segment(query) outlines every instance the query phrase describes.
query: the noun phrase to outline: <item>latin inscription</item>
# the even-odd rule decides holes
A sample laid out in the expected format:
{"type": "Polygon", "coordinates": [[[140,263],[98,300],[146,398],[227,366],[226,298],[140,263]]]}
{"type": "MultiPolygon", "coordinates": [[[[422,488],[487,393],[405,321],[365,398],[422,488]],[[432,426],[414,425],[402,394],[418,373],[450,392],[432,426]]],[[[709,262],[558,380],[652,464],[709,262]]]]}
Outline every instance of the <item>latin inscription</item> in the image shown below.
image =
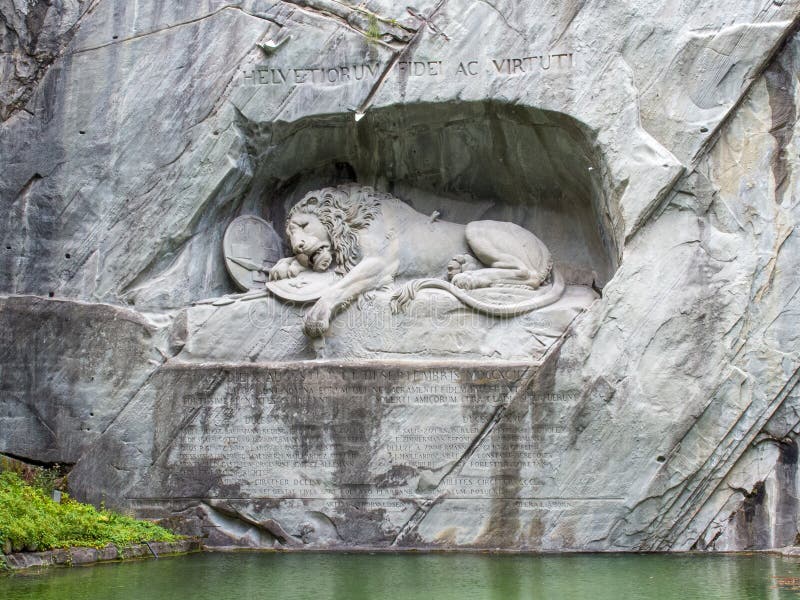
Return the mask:
{"type": "Polygon", "coordinates": [[[381,71],[381,64],[377,62],[370,62],[362,64],[356,64],[331,67],[309,67],[295,68],[260,66],[244,71],[242,76],[244,83],[263,85],[304,84],[336,84],[375,78],[381,71]]]}
{"type": "MultiPolygon", "coordinates": [[[[576,53],[566,52],[562,53],[542,53],[523,56],[458,61],[426,60],[397,61],[392,68],[395,74],[402,78],[474,78],[481,75],[498,76],[518,76],[540,72],[563,71],[574,68],[576,63],[576,53]]],[[[368,62],[325,67],[295,67],[264,65],[246,68],[241,75],[241,83],[245,85],[263,85],[272,86],[313,84],[318,85],[336,85],[375,80],[387,69],[387,63],[372,61],[368,62]]]]}
{"type": "MultiPolygon", "coordinates": [[[[225,374],[223,383],[208,392],[186,392],[167,400],[183,413],[192,415],[163,454],[165,469],[178,471],[191,465],[196,477],[212,480],[209,497],[296,498],[408,499],[426,495],[422,479],[434,477],[434,487],[451,498],[534,497],[546,494],[547,476],[559,472],[561,451],[570,435],[566,418],[581,396],[577,393],[527,393],[510,408],[456,474],[441,480],[448,468],[461,459],[491,420],[496,411],[516,395],[523,368],[510,368],[401,370],[373,368],[235,370],[225,374]]],[[[579,486],[590,486],[588,479],[579,486]]]]}

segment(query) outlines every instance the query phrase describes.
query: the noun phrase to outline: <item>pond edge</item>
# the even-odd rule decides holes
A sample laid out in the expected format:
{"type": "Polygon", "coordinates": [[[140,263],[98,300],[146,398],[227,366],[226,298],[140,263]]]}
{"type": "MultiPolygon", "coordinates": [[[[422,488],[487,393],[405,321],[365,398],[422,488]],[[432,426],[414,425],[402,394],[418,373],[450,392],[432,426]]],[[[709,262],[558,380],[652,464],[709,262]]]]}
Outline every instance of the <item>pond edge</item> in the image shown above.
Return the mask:
{"type": "Polygon", "coordinates": [[[0,555],[0,560],[5,562],[5,569],[12,572],[31,569],[61,566],[65,567],[134,559],[192,553],[202,551],[202,541],[198,538],[189,538],[172,542],[152,542],[119,547],[110,544],[102,548],[82,547],[73,547],[37,552],[23,552],[0,555]]]}

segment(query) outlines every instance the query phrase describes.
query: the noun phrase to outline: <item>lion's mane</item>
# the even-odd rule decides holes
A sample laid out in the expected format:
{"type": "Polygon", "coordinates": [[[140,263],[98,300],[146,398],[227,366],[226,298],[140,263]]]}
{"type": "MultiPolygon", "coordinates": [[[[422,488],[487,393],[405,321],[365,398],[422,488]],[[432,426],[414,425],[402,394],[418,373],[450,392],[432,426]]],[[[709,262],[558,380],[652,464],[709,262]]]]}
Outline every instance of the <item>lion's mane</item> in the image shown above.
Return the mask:
{"type": "Polygon", "coordinates": [[[307,213],[315,215],[325,227],[331,240],[333,254],[337,264],[336,271],[342,274],[351,270],[361,259],[359,232],[367,228],[380,212],[380,194],[370,187],[350,184],[325,188],[306,194],[290,211],[286,222],[294,215],[300,213],[307,213]]]}

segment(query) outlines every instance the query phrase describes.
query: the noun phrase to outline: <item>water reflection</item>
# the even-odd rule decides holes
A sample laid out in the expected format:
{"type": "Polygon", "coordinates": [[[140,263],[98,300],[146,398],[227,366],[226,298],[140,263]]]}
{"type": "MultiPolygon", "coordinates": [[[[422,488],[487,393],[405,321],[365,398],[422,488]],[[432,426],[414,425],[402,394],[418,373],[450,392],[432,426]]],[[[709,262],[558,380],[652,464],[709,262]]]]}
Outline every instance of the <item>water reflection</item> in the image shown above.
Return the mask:
{"type": "Polygon", "coordinates": [[[777,585],[783,581],[800,581],[800,565],[797,560],[771,556],[625,555],[511,556],[475,555],[210,554],[94,567],[52,570],[39,575],[0,577],[0,598],[11,600],[121,600],[145,598],[149,600],[252,600],[271,598],[283,600],[536,600],[541,599],[650,600],[721,598],[732,599],[771,599],[798,598],[798,592],[789,585],[777,585]]]}

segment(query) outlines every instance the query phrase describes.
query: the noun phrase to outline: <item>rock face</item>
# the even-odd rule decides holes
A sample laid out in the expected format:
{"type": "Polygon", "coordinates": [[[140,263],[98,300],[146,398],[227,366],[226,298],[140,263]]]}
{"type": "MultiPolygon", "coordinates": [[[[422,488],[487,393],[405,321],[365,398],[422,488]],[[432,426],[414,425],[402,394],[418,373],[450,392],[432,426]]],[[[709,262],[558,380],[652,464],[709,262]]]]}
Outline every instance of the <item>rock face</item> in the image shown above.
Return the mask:
{"type": "Polygon", "coordinates": [[[800,434],[800,258],[797,118],[800,94],[800,2],[702,0],[686,4],[425,0],[412,7],[388,1],[330,1],[0,0],[0,198],[6,217],[0,224],[0,452],[31,461],[75,464],[68,480],[75,496],[162,519],[219,547],[460,547],[609,551],[772,548],[793,544],[798,533],[798,438],[800,434]],[[360,253],[348,268],[315,269],[324,254],[304,253],[285,226],[294,206],[314,192],[344,185],[370,186],[381,199],[367,226],[340,217],[356,234],[360,253]],[[557,272],[566,285],[556,304],[505,318],[475,310],[444,289],[420,289],[403,311],[392,311],[397,292],[420,278],[448,282],[485,301],[511,303],[556,288],[557,272]],[[428,260],[449,234],[485,271],[501,269],[520,285],[473,288],[428,260]],[[535,235],[552,258],[534,284],[511,257],[480,250],[523,243],[468,224],[488,222],[535,235]],[[264,290],[277,253],[276,243],[297,272],[264,290]],[[257,240],[225,233],[244,216],[257,225],[257,240]],[[391,223],[388,206],[393,203],[417,216],[391,223]]]}

